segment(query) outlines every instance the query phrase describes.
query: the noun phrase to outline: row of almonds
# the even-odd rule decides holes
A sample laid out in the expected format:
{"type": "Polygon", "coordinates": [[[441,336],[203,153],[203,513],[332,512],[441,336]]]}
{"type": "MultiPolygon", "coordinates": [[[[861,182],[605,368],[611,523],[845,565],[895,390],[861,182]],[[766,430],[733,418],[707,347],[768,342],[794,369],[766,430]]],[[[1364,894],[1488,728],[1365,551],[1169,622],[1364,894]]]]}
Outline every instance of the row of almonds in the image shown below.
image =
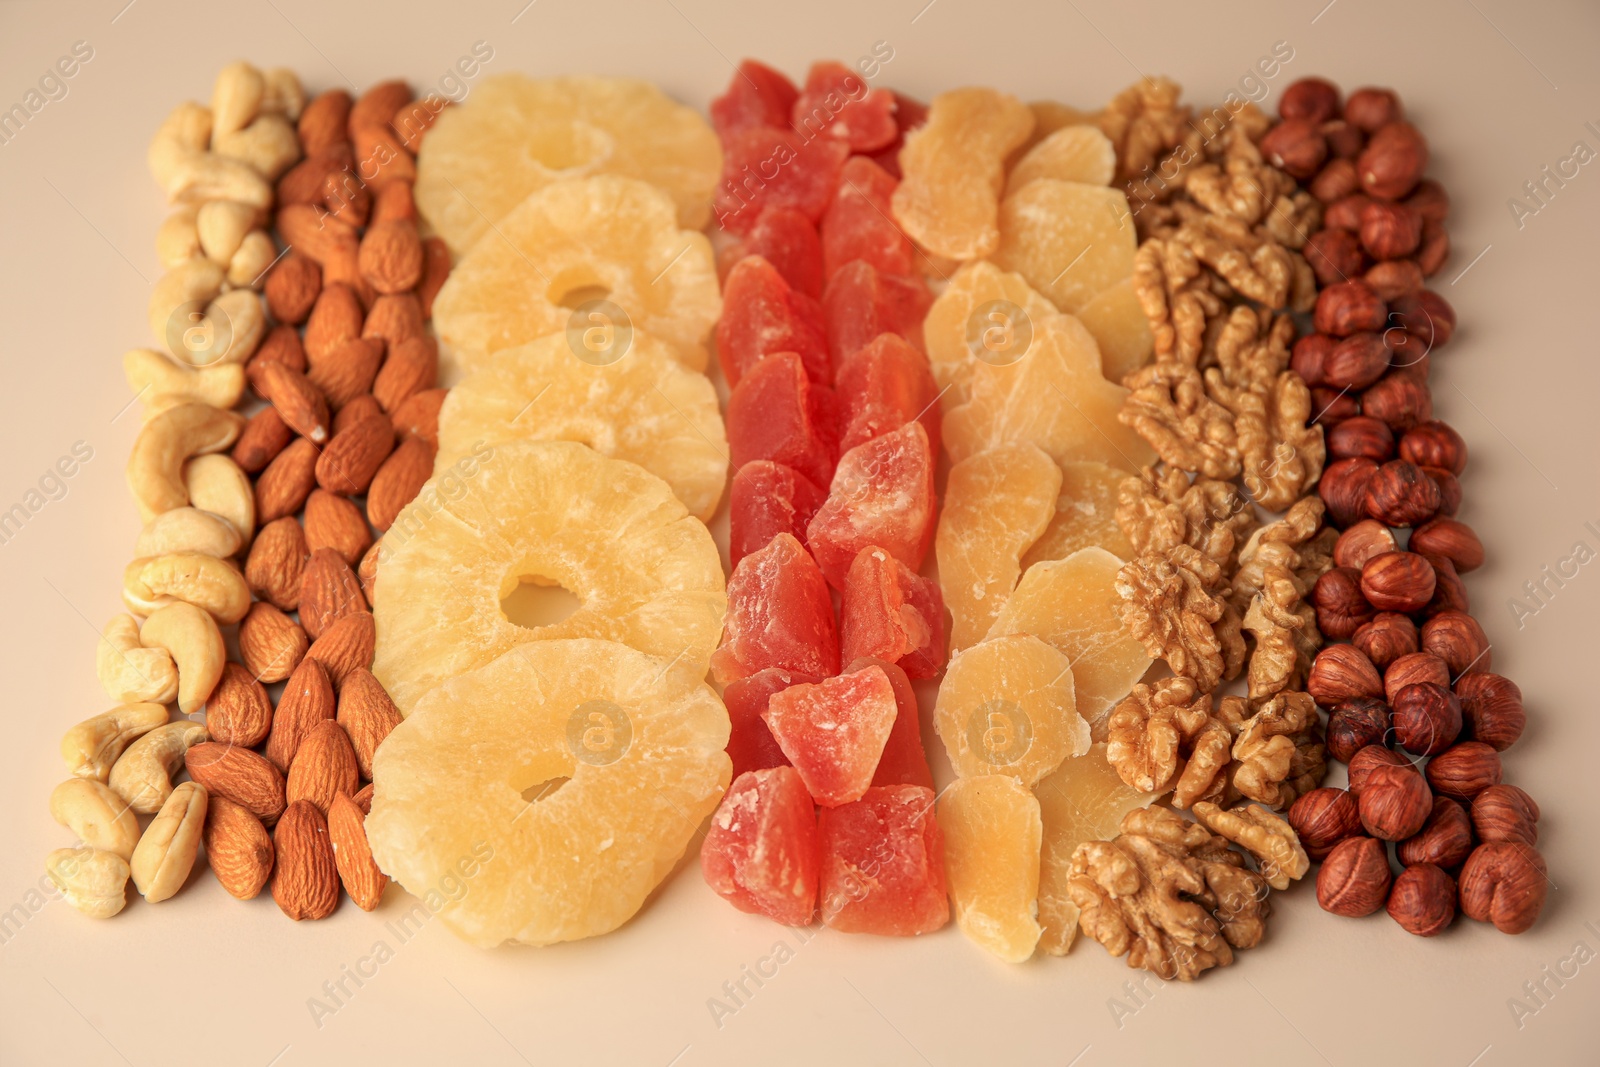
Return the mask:
{"type": "Polygon", "coordinates": [[[124,578],[125,613],[107,625],[96,656],[100,682],[117,706],[72,728],[61,745],[70,776],[51,795],[51,813],[80,839],[80,846],[51,852],[46,868],[71,905],[104,918],[123,909],[128,879],[149,902],[167,899],[187,884],[203,843],[210,867],[229,894],[250,900],[265,887],[291,919],[321,919],[337,908],[341,886],[363,910],[376,907],[388,882],[372,860],[364,832],[373,753],[401,716],[370,670],[376,636],[370,602],[383,533],[432,474],[439,405],[437,345],[427,330],[432,301],[450,270],[443,242],[420,237],[411,193],[419,139],[445,104],[436,98],[416,100],[402,82],[379,83],[357,99],[336,89],[308,101],[294,73],[234,63],[217,76],[210,107],[183,103],[167,118],[148,150],[151,171],[175,208],[160,229],[156,246],[167,272],[151,293],[150,325],[162,347],[130,351],[123,366],[145,417],[126,471],[145,525],[124,578]]]}

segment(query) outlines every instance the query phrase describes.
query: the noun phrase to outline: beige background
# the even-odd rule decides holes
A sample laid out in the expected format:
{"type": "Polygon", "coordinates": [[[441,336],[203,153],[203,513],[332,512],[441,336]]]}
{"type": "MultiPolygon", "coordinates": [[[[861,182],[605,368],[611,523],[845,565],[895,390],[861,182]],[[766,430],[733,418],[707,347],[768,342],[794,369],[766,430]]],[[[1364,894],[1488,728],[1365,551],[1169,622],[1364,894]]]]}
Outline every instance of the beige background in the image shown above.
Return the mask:
{"type": "Polygon", "coordinates": [[[387,925],[410,901],[395,891],[375,916],[345,905],[330,922],[292,927],[266,898],[240,905],[205,875],[175,901],[95,924],[55,901],[0,934],[0,1063],[297,1065],[342,1062],[711,1064],[716,1063],[1155,1063],[1166,1057],[1247,1064],[1405,1062],[1451,1065],[1597,1062],[1600,963],[1584,966],[1518,1027],[1506,1003],[1583,944],[1600,952],[1595,649],[1600,563],[1587,565],[1519,629],[1507,600],[1582,539],[1598,550],[1594,242],[1600,231],[1600,164],[1589,164],[1519,229],[1506,201],[1581,140],[1600,150],[1600,15],[1592,3],[1352,0],[1173,5],[955,0],[766,5],[719,0],[472,2],[344,5],[324,0],[0,2],[0,105],[9,107],[75,40],[89,41],[95,56],[0,154],[5,389],[0,429],[0,511],[19,501],[78,440],[94,455],[0,552],[7,700],[0,768],[0,910],[31,903],[46,850],[69,843],[45,811],[61,730],[105,704],[93,674],[94,628],[118,609],[119,576],[138,526],[120,471],[138,424],[118,368],[123,350],[146,342],[143,307],[159,270],[151,242],[164,208],[143,166],[146,140],[181,97],[207,98],[215,68],[236,57],[297,68],[312,89],[402,75],[427,88],[479,39],[495,49],[485,72],[604,72],[648,77],[700,108],[727,83],[731,60],[753,54],[797,75],[816,57],[856,58],[882,39],[895,50],[882,82],[922,97],[967,82],[1094,107],[1142,72],[1171,74],[1199,101],[1219,101],[1280,40],[1295,50],[1271,91],[1304,74],[1397,86],[1434,147],[1434,173],[1452,192],[1455,257],[1436,282],[1460,313],[1459,338],[1435,359],[1437,407],[1472,446],[1463,516],[1481,531],[1492,561],[1467,582],[1501,670],[1522,683],[1531,727],[1506,764],[1544,805],[1544,850],[1557,887],[1537,928],[1517,939],[1465,922],[1432,943],[1408,937],[1382,915],[1354,923],[1321,913],[1308,885],[1278,897],[1267,944],[1189,988],[1148,983],[1137,1013],[1122,986],[1137,973],[1082,942],[1070,957],[1009,968],[982,955],[953,929],[908,943],[822,933],[809,942],[716,901],[690,863],[631,926],[602,940],[538,951],[474,952],[432,923],[404,944],[387,925]],[[784,939],[797,950],[736,1014],[715,1025],[706,1002],[784,939]],[[314,1023],[306,1002],[382,940],[395,952],[337,1013],[314,1023]]]}

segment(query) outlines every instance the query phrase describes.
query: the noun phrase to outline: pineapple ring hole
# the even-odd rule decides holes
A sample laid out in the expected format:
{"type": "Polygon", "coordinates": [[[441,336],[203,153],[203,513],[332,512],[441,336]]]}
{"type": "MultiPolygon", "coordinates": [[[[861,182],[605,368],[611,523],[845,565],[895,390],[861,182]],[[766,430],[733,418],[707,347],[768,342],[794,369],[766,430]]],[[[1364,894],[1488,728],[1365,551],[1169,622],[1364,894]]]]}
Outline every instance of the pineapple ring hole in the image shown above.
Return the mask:
{"type": "Polygon", "coordinates": [[[501,596],[500,605],[503,616],[513,625],[527,629],[538,629],[562,623],[582,606],[581,599],[556,581],[537,574],[523,574],[510,577],[511,588],[501,596]]]}
{"type": "Polygon", "coordinates": [[[551,304],[578,311],[585,304],[606,299],[612,291],[591,268],[580,266],[559,272],[547,285],[546,298],[551,304]]]}

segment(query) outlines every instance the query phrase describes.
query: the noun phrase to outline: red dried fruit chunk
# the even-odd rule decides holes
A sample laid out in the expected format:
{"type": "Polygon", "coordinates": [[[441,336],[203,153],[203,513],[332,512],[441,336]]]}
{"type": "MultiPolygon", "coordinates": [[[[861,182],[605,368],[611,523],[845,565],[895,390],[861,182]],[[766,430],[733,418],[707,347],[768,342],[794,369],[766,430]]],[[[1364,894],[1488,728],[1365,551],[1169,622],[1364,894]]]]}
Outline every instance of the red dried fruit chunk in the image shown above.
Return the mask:
{"type": "Polygon", "coordinates": [[[818,683],[794,685],[771,696],[764,717],[770,730],[818,804],[830,807],[857,801],[871,784],[898,713],[897,697],[886,673],[879,667],[868,667],[854,673],[827,678],[818,683]]]}
{"type": "Polygon", "coordinates": [[[829,137],[845,142],[853,152],[869,152],[887,147],[900,135],[895,117],[895,99],[892,92],[883,89],[871,90],[860,75],[838,62],[825,61],[812,64],[805,87],[793,105],[791,127],[806,137],[829,137]]]}
{"type": "Polygon", "coordinates": [[[740,63],[725,93],[711,102],[710,109],[712,124],[721,140],[726,144],[732,134],[748,128],[766,126],[787,127],[799,90],[784,74],[754,60],[746,59],[740,63]]]}
{"type": "Polygon", "coordinates": [[[751,461],[770,460],[790,466],[818,486],[830,484],[835,466],[838,436],[832,391],[809,380],[798,356],[780,351],[760,361],[744,375],[730,394],[726,419],[732,466],[738,470],[751,461]]]}
{"type": "Polygon", "coordinates": [[[739,910],[766,916],[785,925],[806,925],[811,921],[816,905],[819,860],[815,809],[800,777],[790,766],[751,771],[736,778],[712,818],[701,851],[702,872],[709,887],[739,910]]]}
{"type": "Polygon", "coordinates": [[[729,506],[729,543],[731,562],[735,565],[748,554],[764,547],[777,533],[788,533],[803,543],[807,524],[826,498],[824,490],[790,466],[768,460],[756,460],[740,466],[732,481],[729,506]]]}
{"type": "Polygon", "coordinates": [[[750,255],[760,255],[769,262],[792,288],[815,300],[820,299],[823,279],[823,249],[816,225],[795,209],[783,207],[768,207],[761,211],[755,226],[746,238],[727,247],[718,257],[725,283],[728,273],[739,260],[750,255]]]}
{"type": "Polygon", "coordinates": [[[721,645],[711,657],[711,668],[718,682],[724,686],[768,668],[778,668],[822,678],[836,673],[839,665],[838,637],[830,594],[818,566],[796,538],[780,533],[763,549],[746,556],[735,568],[727,583],[728,606],[721,645]]]}
{"type": "Polygon", "coordinates": [[[724,171],[712,206],[720,227],[732,233],[747,234],[756,224],[762,208],[776,206],[793,207],[814,223],[821,218],[835,190],[839,174],[851,150],[844,142],[831,138],[806,139],[787,129],[764,126],[735,131],[724,142],[724,171]]]}
{"type": "Polygon", "coordinates": [[[938,393],[927,357],[915,349],[898,334],[884,333],[845,359],[839,367],[834,390],[839,405],[840,451],[846,451],[868,440],[894,431],[916,418],[922,422],[934,454],[939,451],[940,411],[936,403],[938,393]]]}
{"type": "Polygon", "coordinates": [[[731,725],[730,736],[726,749],[733,766],[732,774],[735,779],[746,771],[789,765],[789,760],[771,734],[763,716],[772,695],[795,684],[810,684],[821,680],[816,676],[799,674],[775,668],[769,668],[727,684],[723,694],[731,725]]]}
{"type": "Polygon", "coordinates": [[[820,308],[814,300],[793,289],[772,264],[761,256],[753,255],[740,260],[729,273],[724,289],[724,310],[716,329],[716,340],[721,368],[730,387],[736,386],[743,375],[766,356],[775,352],[792,352],[799,356],[812,380],[820,384],[831,384],[832,378],[827,339],[820,308]]]}
{"type": "Polygon", "coordinates": [[[919,571],[931,536],[935,514],[934,465],[928,437],[920,422],[913,421],[893,432],[870,440],[841,455],[828,497],[808,525],[806,540],[829,583],[842,590],[849,567],[863,548],[877,544],[913,571],[919,571]]]}
{"type": "Polygon", "coordinates": [[[866,261],[856,260],[845,265],[829,277],[824,290],[823,309],[829,350],[838,364],[884,332],[900,334],[919,352],[924,352],[922,322],[934,298],[921,278],[885,274],[866,261]]]}
{"type": "Polygon", "coordinates": [[[916,272],[913,245],[892,219],[891,198],[898,181],[870,158],[855,155],[843,167],[835,196],[821,222],[821,240],[825,275],[830,277],[841,267],[853,260],[863,259],[885,273],[910,276],[916,272]]]}
{"type": "Polygon", "coordinates": [[[865,657],[850,663],[844,673],[849,674],[875,665],[884,671],[895,691],[897,710],[895,722],[873,778],[872,786],[913,785],[933,788],[933,780],[922,742],[920,716],[916,696],[910,680],[899,666],[877,658],[865,657]]]}
{"type": "Polygon", "coordinates": [[[913,572],[883,549],[870,545],[859,553],[847,574],[841,601],[841,657],[844,662],[870,656],[898,664],[911,678],[931,678],[937,674],[945,659],[944,606],[938,583],[913,572]]]}
{"type": "Polygon", "coordinates": [[[905,133],[926,123],[928,111],[927,105],[895,92],[896,105],[895,114],[898,131],[897,138],[886,147],[868,156],[897,181],[902,175],[899,164],[899,154],[904,142],[905,133]]]}
{"type": "Polygon", "coordinates": [[[820,914],[826,925],[842,931],[908,936],[935,931],[949,921],[942,838],[934,813],[935,796],[932,788],[904,785],[870,788],[858,802],[820,811],[818,831],[820,854],[820,914]]]}

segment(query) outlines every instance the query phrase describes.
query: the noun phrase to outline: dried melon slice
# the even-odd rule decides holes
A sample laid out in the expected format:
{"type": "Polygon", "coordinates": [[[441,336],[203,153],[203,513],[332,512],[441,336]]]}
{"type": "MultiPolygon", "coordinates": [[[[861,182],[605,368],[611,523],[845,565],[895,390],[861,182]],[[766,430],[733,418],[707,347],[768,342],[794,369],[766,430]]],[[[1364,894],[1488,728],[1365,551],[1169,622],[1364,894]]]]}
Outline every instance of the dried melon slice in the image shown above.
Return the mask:
{"type": "Polygon", "coordinates": [[[1048,178],[1108,187],[1114,175],[1116,159],[1115,149],[1110,140],[1095,126],[1084,124],[1063,127],[1052,132],[1028,149],[1009,171],[1005,195],[1010,196],[1034,180],[1048,178]]]}
{"type": "Polygon", "coordinates": [[[958,925],[969,940],[1006,962],[1023,962],[1032,955],[1042,932],[1037,916],[1042,830],[1040,804],[1029,788],[1010,775],[998,774],[958,779],[942,793],[937,804],[937,818],[944,835],[947,879],[958,925]]]}
{"type": "Polygon", "coordinates": [[[1149,362],[1153,351],[1153,337],[1147,317],[1135,294],[1133,280],[1129,277],[1102,291],[1077,311],[1077,315],[1087,330],[1094,336],[1100,348],[1102,371],[1107,380],[1120,384],[1126,376],[1149,362]]]}
{"type": "Polygon", "coordinates": [[[936,697],[935,726],[958,777],[1006,773],[1030,786],[1056,768],[1063,759],[1083,753],[1091,743],[1089,728],[1076,711],[1073,673],[1069,659],[1037,637],[1020,634],[987,639],[952,656],[936,697]]]}
{"type": "Polygon", "coordinates": [[[1018,272],[1061,311],[1075,313],[1098,293],[1131,276],[1138,240],[1126,195],[1119,189],[1049,178],[1037,178],[1001,202],[998,218],[1000,240],[992,258],[1001,269],[1018,272]]]}
{"type": "Polygon", "coordinates": [[[1126,472],[1103,463],[1086,461],[1062,463],[1059,468],[1062,477],[1053,515],[1044,531],[1022,557],[1021,565],[1024,570],[1040,562],[1065,558],[1084,548],[1099,547],[1123,559],[1130,559],[1136,553],[1114,516],[1121,484],[1130,476],[1126,472]]]}
{"type": "Polygon", "coordinates": [[[1057,314],[1057,309],[1018,274],[1005,272],[985,259],[964,265],[934,302],[924,320],[924,341],[945,411],[970,399],[970,388],[975,368],[983,364],[1008,364],[1022,358],[1031,346],[1032,322],[1057,314]]]}

